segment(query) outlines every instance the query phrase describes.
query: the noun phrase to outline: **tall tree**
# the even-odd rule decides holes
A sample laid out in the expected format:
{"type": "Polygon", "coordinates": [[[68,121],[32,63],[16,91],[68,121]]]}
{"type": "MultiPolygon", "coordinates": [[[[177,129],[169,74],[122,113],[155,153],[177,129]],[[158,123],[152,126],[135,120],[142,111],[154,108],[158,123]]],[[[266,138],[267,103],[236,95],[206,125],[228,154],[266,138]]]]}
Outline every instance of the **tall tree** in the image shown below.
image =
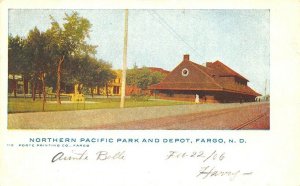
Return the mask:
{"type": "Polygon", "coordinates": [[[149,69],[145,68],[140,68],[142,69],[138,69],[137,72],[136,76],[137,80],[137,87],[141,88],[143,90],[147,89],[149,85],[153,84],[152,83],[152,79],[151,72],[149,69]]]}
{"type": "Polygon", "coordinates": [[[132,69],[128,70],[127,75],[127,79],[126,81],[128,85],[132,85],[137,87],[143,90],[146,90],[150,85],[158,83],[165,77],[165,75],[159,72],[152,72],[146,67],[139,68],[136,66],[132,69]]]}
{"type": "Polygon", "coordinates": [[[151,75],[152,78],[151,85],[154,84],[156,84],[163,80],[166,76],[167,75],[160,72],[152,72],[151,75]]]}
{"type": "Polygon", "coordinates": [[[97,72],[97,78],[98,86],[102,87],[109,83],[116,78],[117,75],[116,74],[112,69],[112,65],[109,63],[105,61],[100,59],[101,60],[97,60],[97,67],[98,65],[97,72]]]}
{"type": "Polygon", "coordinates": [[[99,81],[99,64],[97,61],[97,59],[86,56],[84,59],[84,66],[81,68],[82,74],[80,77],[80,81],[89,89],[90,89],[92,97],[93,97],[93,88],[98,85],[99,81]]]}
{"type": "MultiPolygon", "coordinates": [[[[100,59],[100,60],[90,56],[86,55],[84,56],[78,56],[73,58],[73,62],[67,64],[72,64],[73,67],[76,66],[76,68],[66,68],[66,72],[70,75],[66,75],[67,78],[68,76],[68,82],[72,82],[73,84],[77,84],[85,86],[91,90],[92,97],[93,95],[93,89],[97,86],[102,87],[104,86],[111,81],[116,77],[115,73],[112,69],[112,65],[107,62],[100,59]]],[[[82,89],[82,86],[78,86],[81,87],[82,89]]]]}
{"type": "Polygon", "coordinates": [[[108,84],[110,83],[117,77],[116,73],[112,70],[112,68],[111,64],[102,60],[98,60],[98,73],[97,78],[98,86],[101,87],[105,86],[106,90],[106,95],[108,98],[108,84]]]}
{"type": "Polygon", "coordinates": [[[34,29],[29,32],[26,45],[28,57],[30,58],[32,66],[32,79],[31,77],[33,88],[33,99],[35,99],[35,96],[36,84],[41,82],[42,83],[43,105],[43,111],[46,100],[46,88],[45,79],[46,75],[50,70],[51,66],[51,62],[50,57],[48,54],[49,50],[48,49],[48,42],[49,44],[51,38],[47,38],[47,35],[43,32],[39,31],[36,27],[34,29]]]}
{"type": "Polygon", "coordinates": [[[127,71],[126,82],[127,85],[137,86],[137,81],[138,81],[137,77],[138,73],[138,67],[135,63],[134,66],[132,69],[128,69],[127,71]]]}
{"type": "Polygon", "coordinates": [[[60,99],[61,85],[61,77],[63,69],[63,63],[69,58],[73,56],[80,55],[83,53],[95,53],[95,46],[88,45],[85,40],[89,37],[90,27],[91,29],[91,24],[86,18],[80,17],[77,12],[73,12],[71,15],[65,14],[64,21],[65,21],[62,26],[51,16],[50,17],[52,21],[51,28],[47,30],[46,34],[50,36],[52,39],[49,45],[51,55],[53,60],[56,61],[57,76],[56,87],[56,93],[57,101],[60,105],[61,101],[60,99]]]}
{"type": "Polygon", "coordinates": [[[25,39],[18,36],[12,37],[14,36],[9,35],[8,40],[8,71],[9,75],[12,75],[13,80],[12,78],[11,86],[14,96],[15,97],[16,97],[16,93],[17,83],[15,77],[17,75],[27,74],[28,64],[28,59],[26,59],[25,50],[25,43],[26,43],[25,39]]]}
{"type": "MultiPolygon", "coordinates": [[[[111,64],[107,62],[89,55],[77,55],[69,58],[65,62],[65,69],[63,75],[63,81],[73,85],[78,84],[78,88],[82,89],[84,87],[89,88],[91,91],[92,97],[93,95],[93,91],[92,91],[96,86],[101,87],[105,86],[105,85],[111,81],[116,77],[115,73],[112,69],[112,68],[111,64]]],[[[81,92],[81,90],[77,91],[81,92]]]]}

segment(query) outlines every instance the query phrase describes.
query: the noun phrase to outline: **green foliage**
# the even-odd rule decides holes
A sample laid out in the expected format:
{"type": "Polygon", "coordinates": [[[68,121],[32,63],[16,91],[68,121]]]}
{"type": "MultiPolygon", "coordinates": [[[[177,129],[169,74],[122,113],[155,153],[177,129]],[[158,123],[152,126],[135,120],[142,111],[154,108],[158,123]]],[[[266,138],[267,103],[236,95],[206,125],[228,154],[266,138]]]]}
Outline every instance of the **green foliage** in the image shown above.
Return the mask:
{"type": "MultiPolygon", "coordinates": [[[[92,25],[86,18],[80,17],[77,12],[74,12],[70,15],[65,13],[64,22],[62,26],[50,15],[51,23],[51,28],[46,31],[47,35],[52,38],[49,44],[50,54],[51,58],[56,62],[57,71],[56,72],[56,86],[57,102],[60,103],[60,98],[61,80],[63,79],[68,80],[68,78],[65,78],[64,75],[63,69],[68,68],[72,68],[77,69],[73,66],[72,62],[74,62],[73,58],[78,58],[77,56],[89,55],[93,55],[97,52],[95,51],[96,46],[88,45],[86,40],[89,36],[90,29],[92,25]]],[[[75,79],[71,77],[70,79],[75,79]]]]}
{"type": "Polygon", "coordinates": [[[129,69],[127,72],[127,77],[126,81],[128,85],[132,85],[142,89],[142,90],[146,90],[150,85],[158,83],[165,77],[165,75],[159,72],[152,72],[146,67],[141,68],[137,68],[137,66],[136,65],[133,69],[129,69]]]}
{"type": "Polygon", "coordinates": [[[163,80],[166,76],[166,75],[159,72],[154,72],[150,75],[152,76],[152,80],[151,84],[156,84],[163,80]]]}
{"type": "Polygon", "coordinates": [[[138,87],[144,90],[148,88],[148,86],[152,84],[152,79],[151,72],[150,70],[146,68],[143,68],[138,70],[136,76],[137,74],[137,87],[138,87]]]}
{"type": "Polygon", "coordinates": [[[150,97],[149,95],[139,94],[131,94],[130,98],[131,97],[134,101],[148,101],[150,97]]]}
{"type": "Polygon", "coordinates": [[[30,30],[26,40],[26,51],[27,57],[30,62],[30,69],[28,69],[27,73],[31,73],[31,80],[36,81],[42,73],[43,74],[49,72],[52,65],[49,54],[48,45],[51,38],[47,38],[46,34],[44,32],[40,32],[36,27],[32,30],[30,30]]]}
{"type": "Polygon", "coordinates": [[[137,72],[138,72],[136,68],[132,69],[128,69],[126,73],[126,83],[127,85],[131,85],[136,86],[137,84],[137,80],[138,82],[137,77],[137,72]]]}
{"type": "Polygon", "coordinates": [[[75,56],[69,59],[73,61],[66,64],[70,64],[70,66],[66,67],[64,71],[64,81],[71,84],[83,84],[83,85],[88,87],[89,88],[97,86],[103,87],[104,85],[112,80],[116,77],[115,73],[112,69],[112,68],[111,64],[105,61],[86,55],[84,56],[75,56]]]}
{"type": "Polygon", "coordinates": [[[65,14],[64,23],[60,25],[51,15],[50,17],[51,23],[51,27],[44,32],[42,32],[36,27],[29,31],[29,33],[26,38],[14,37],[10,35],[8,38],[8,44],[9,74],[21,74],[25,77],[26,75],[32,82],[36,82],[41,79],[41,75],[45,75],[45,82],[48,87],[52,87],[52,89],[61,88],[56,86],[61,80],[65,85],[83,84],[88,87],[103,86],[116,77],[115,73],[111,70],[112,66],[107,62],[100,59],[96,59],[94,56],[96,52],[96,46],[88,44],[86,40],[89,36],[90,30],[92,25],[86,18],[80,17],[76,11],[70,14],[65,14]]]}
{"type": "Polygon", "coordinates": [[[101,87],[105,86],[108,83],[114,80],[117,76],[115,72],[115,71],[112,70],[112,68],[111,64],[102,60],[97,61],[99,62],[97,71],[98,73],[98,85],[101,87]]]}
{"type": "Polygon", "coordinates": [[[51,94],[53,92],[53,88],[51,87],[46,87],[45,89],[46,93],[51,94]]]}
{"type": "Polygon", "coordinates": [[[89,33],[92,25],[86,18],[80,17],[77,12],[74,12],[70,15],[65,13],[64,22],[62,26],[50,15],[51,23],[51,28],[46,31],[46,34],[52,38],[48,48],[51,48],[51,56],[56,59],[60,59],[64,56],[66,58],[77,55],[90,54],[96,54],[96,46],[91,45],[87,44],[86,39],[89,38],[89,33]]]}
{"type": "Polygon", "coordinates": [[[27,73],[29,59],[28,59],[26,54],[25,51],[25,47],[26,41],[25,39],[18,36],[18,35],[14,37],[10,35],[9,34],[8,41],[8,70],[9,74],[20,74],[27,73]]]}

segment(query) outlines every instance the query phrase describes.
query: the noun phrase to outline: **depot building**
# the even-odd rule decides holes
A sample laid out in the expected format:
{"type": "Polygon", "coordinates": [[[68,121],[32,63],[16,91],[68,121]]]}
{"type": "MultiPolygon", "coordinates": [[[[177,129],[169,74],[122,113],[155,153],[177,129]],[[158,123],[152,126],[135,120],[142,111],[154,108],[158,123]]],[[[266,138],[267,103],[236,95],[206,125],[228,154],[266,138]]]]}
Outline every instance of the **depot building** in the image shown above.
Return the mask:
{"type": "Polygon", "coordinates": [[[150,88],[154,93],[157,98],[184,101],[194,101],[197,96],[200,103],[218,103],[241,102],[250,102],[255,101],[256,96],[260,96],[260,94],[251,89],[247,84],[250,81],[219,61],[211,62],[207,62],[205,67],[189,60],[189,55],[184,55],[183,60],[179,65],[168,74],[164,80],[157,84],[150,86],[150,88]]]}

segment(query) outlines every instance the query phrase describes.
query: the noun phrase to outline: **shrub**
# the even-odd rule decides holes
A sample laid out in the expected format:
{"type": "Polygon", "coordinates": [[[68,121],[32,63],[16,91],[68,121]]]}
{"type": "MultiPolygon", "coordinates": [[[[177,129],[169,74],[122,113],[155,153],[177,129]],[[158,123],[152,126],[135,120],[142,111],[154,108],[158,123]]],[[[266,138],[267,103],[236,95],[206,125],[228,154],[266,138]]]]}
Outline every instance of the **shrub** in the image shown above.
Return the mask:
{"type": "Polygon", "coordinates": [[[131,94],[131,98],[135,101],[148,101],[150,97],[149,95],[141,94],[131,94]]]}

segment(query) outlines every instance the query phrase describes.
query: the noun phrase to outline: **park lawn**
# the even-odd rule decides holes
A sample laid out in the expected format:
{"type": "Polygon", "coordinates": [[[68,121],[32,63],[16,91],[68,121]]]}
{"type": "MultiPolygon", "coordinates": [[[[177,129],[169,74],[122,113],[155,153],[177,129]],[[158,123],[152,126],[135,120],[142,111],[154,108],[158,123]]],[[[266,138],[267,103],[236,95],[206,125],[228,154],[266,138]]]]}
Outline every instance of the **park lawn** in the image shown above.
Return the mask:
{"type": "MultiPolygon", "coordinates": [[[[54,100],[46,102],[45,107],[45,111],[58,111],[79,110],[102,109],[107,108],[120,108],[120,99],[114,98],[88,98],[85,102],[67,103],[57,104],[54,100]]],[[[42,112],[42,100],[38,98],[34,101],[29,98],[8,98],[8,113],[13,113],[36,112],[42,112]]],[[[191,104],[193,103],[187,102],[174,101],[162,100],[151,100],[137,101],[129,98],[125,100],[125,107],[139,107],[162,106],[178,105],[187,104],[191,104]]],[[[66,101],[63,98],[62,101],[66,101]]]]}

